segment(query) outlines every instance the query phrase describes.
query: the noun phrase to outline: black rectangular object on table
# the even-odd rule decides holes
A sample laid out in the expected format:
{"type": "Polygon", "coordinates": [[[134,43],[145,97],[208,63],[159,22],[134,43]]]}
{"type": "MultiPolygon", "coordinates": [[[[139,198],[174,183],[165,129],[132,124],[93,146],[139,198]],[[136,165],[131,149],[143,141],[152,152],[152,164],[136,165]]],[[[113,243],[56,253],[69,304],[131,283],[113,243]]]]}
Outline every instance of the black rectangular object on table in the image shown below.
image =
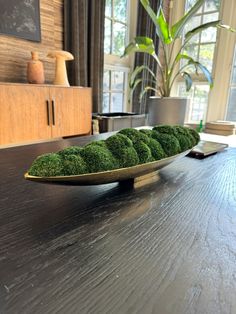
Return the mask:
{"type": "Polygon", "coordinates": [[[228,147],[228,144],[218,143],[217,142],[205,141],[201,140],[198,144],[198,145],[194,147],[188,155],[188,156],[192,157],[201,158],[199,159],[204,158],[221,151],[228,147]]]}

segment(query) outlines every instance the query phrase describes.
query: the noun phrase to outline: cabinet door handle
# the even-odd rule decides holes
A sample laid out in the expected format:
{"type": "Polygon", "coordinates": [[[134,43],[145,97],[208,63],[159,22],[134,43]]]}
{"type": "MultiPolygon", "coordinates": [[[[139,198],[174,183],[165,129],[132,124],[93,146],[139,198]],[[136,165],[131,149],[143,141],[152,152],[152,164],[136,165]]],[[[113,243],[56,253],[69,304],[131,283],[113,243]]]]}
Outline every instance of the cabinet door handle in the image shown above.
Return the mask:
{"type": "Polygon", "coordinates": [[[55,100],[52,100],[52,124],[55,125],[55,100]]]}
{"type": "Polygon", "coordinates": [[[49,100],[46,100],[46,104],[47,116],[47,123],[49,127],[50,125],[50,111],[49,104],[49,100]]]}

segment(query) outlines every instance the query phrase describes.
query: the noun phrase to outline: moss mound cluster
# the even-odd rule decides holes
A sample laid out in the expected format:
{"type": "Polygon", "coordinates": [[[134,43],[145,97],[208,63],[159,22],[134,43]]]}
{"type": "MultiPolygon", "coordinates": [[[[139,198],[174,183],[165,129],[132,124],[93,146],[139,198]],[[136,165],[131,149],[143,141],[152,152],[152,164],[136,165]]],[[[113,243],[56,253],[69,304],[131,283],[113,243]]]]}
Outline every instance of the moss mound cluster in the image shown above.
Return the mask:
{"type": "Polygon", "coordinates": [[[90,173],[103,171],[112,170],[120,167],[117,161],[108,149],[98,145],[88,145],[81,151],[81,155],[87,166],[90,173]]]}
{"type": "Polygon", "coordinates": [[[141,129],[138,131],[148,136],[149,137],[151,137],[152,133],[152,130],[150,129],[141,129]]]}
{"type": "Polygon", "coordinates": [[[133,145],[136,152],[138,156],[139,160],[139,164],[145,163],[149,162],[154,161],[154,157],[153,159],[152,154],[150,148],[149,149],[148,145],[141,141],[142,142],[135,142],[133,145]]]}
{"type": "Polygon", "coordinates": [[[130,128],[125,128],[127,129],[122,129],[122,130],[118,132],[118,134],[122,134],[128,137],[133,143],[133,144],[141,141],[147,144],[149,141],[148,135],[147,135],[144,133],[138,131],[138,130],[130,128]]]}
{"type": "Polygon", "coordinates": [[[132,141],[126,136],[122,134],[119,133],[110,137],[106,140],[106,144],[108,148],[114,156],[118,161],[120,166],[120,168],[125,167],[130,167],[139,164],[139,160],[138,155],[135,149],[134,148],[132,141]]]}
{"type": "Polygon", "coordinates": [[[152,134],[152,138],[153,138],[160,143],[164,151],[168,158],[169,157],[175,155],[181,152],[181,148],[179,142],[175,136],[173,135],[168,134],[164,133],[160,133],[154,130],[153,130],[152,134]]]}
{"type": "Polygon", "coordinates": [[[122,129],[122,130],[118,132],[118,134],[122,134],[128,137],[132,142],[134,148],[138,156],[139,161],[139,165],[140,164],[148,162],[155,160],[153,159],[151,151],[148,145],[150,141],[150,138],[145,134],[135,129],[129,128],[125,128],[127,129],[122,129]]]}
{"type": "Polygon", "coordinates": [[[50,153],[42,155],[35,159],[29,171],[30,175],[43,177],[76,175],[88,173],[102,172],[119,168],[129,167],[161,159],[172,156],[189,149],[196,145],[200,139],[199,135],[195,130],[181,126],[158,125],[151,129],[143,129],[139,131],[135,129],[128,128],[120,131],[116,134],[110,137],[105,140],[95,141],[86,145],[85,147],[75,146],[68,147],[56,153],[50,153]]]}
{"type": "Polygon", "coordinates": [[[47,153],[49,154],[44,154],[36,158],[31,167],[29,171],[29,174],[33,176],[48,177],[61,175],[63,172],[63,164],[62,160],[58,154],[54,153],[47,153]]]}
{"type": "Polygon", "coordinates": [[[159,160],[167,157],[167,156],[160,143],[152,138],[151,137],[148,145],[149,149],[150,148],[153,159],[154,160],[159,160]]]}
{"type": "Polygon", "coordinates": [[[170,125],[160,125],[153,127],[153,130],[158,132],[159,133],[171,135],[175,136],[176,134],[175,127],[170,125]]]}
{"type": "Polygon", "coordinates": [[[101,140],[99,141],[95,141],[90,143],[85,146],[85,147],[92,146],[99,146],[105,148],[107,147],[106,144],[105,140],[101,140]]]}
{"type": "Polygon", "coordinates": [[[80,153],[82,149],[82,147],[78,146],[72,146],[68,147],[58,152],[59,155],[63,157],[65,156],[74,155],[80,154],[80,153]]]}
{"type": "Polygon", "coordinates": [[[194,146],[198,144],[197,143],[200,141],[200,137],[199,134],[193,129],[189,128],[187,129],[189,133],[192,137],[194,140],[194,146]]]}
{"type": "Polygon", "coordinates": [[[76,155],[70,154],[72,155],[67,155],[65,159],[64,157],[62,162],[63,164],[63,175],[67,176],[72,175],[76,175],[83,174],[88,172],[87,166],[85,162],[81,156],[77,154],[78,155],[76,155]]]}

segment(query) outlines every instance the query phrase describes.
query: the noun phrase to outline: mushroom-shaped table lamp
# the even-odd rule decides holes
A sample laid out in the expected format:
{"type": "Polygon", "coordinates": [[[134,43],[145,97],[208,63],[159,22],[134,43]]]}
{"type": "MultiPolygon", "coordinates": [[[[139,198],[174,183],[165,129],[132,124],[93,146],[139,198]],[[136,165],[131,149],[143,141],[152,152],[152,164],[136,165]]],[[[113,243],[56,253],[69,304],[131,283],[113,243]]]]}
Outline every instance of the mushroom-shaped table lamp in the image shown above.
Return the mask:
{"type": "Polygon", "coordinates": [[[55,72],[54,85],[57,85],[70,86],[69,83],[67,75],[66,65],[65,62],[68,61],[73,60],[74,58],[72,54],[66,51],[60,51],[56,50],[58,51],[51,51],[48,53],[48,57],[55,58],[56,60],[56,67],[55,72]]]}

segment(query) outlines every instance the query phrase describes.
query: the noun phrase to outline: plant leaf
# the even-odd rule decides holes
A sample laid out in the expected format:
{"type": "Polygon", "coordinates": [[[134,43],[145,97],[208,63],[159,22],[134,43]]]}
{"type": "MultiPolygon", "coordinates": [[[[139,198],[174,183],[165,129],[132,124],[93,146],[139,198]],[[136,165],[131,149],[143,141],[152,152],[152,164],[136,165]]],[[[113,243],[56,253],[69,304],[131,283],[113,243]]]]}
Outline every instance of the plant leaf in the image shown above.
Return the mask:
{"type": "Polygon", "coordinates": [[[216,20],[216,21],[209,22],[201,25],[197,27],[186,33],[185,38],[185,42],[189,41],[193,36],[210,27],[216,27],[220,25],[220,20],[216,20]]]}
{"type": "Polygon", "coordinates": [[[135,37],[133,41],[126,47],[124,53],[122,57],[134,52],[145,52],[152,55],[155,54],[155,49],[152,38],[146,37],[138,36],[140,37],[135,37]]]}
{"type": "Polygon", "coordinates": [[[158,11],[157,14],[152,9],[148,0],[140,0],[141,3],[156,27],[156,31],[157,35],[163,43],[168,44],[172,43],[172,39],[169,25],[166,20],[164,14],[162,7],[160,6],[158,11]]]}
{"type": "Polygon", "coordinates": [[[142,99],[145,94],[150,90],[155,91],[157,93],[159,93],[158,89],[156,89],[150,86],[146,86],[141,92],[139,96],[139,101],[140,103],[142,99]]]}
{"type": "Polygon", "coordinates": [[[157,17],[158,26],[156,26],[157,28],[157,35],[161,34],[162,37],[165,44],[169,44],[172,43],[172,39],[169,27],[169,25],[166,20],[162,9],[160,6],[159,15],[157,17]]]}
{"type": "Polygon", "coordinates": [[[135,52],[147,53],[153,56],[153,57],[156,61],[161,69],[162,67],[162,66],[158,57],[156,54],[155,49],[155,47],[152,39],[148,37],[142,36],[137,36],[139,37],[135,37],[133,41],[127,46],[126,47],[124,53],[121,57],[123,57],[135,52]]]}
{"type": "Polygon", "coordinates": [[[197,72],[197,68],[199,68],[202,72],[207,80],[210,86],[211,89],[213,86],[213,81],[212,76],[208,69],[200,63],[196,61],[192,61],[190,60],[188,64],[190,65],[194,65],[196,69],[196,73],[198,74],[197,72]]]}
{"type": "Polygon", "coordinates": [[[131,74],[130,76],[129,83],[130,88],[133,88],[133,85],[138,74],[145,70],[149,72],[156,82],[156,76],[152,70],[151,72],[151,69],[147,66],[143,65],[141,66],[137,66],[131,74]]]}
{"type": "Polygon", "coordinates": [[[198,62],[197,66],[198,66],[203,73],[208,82],[209,82],[210,88],[213,88],[213,81],[212,76],[208,69],[200,63],[198,62]]]}
{"type": "Polygon", "coordinates": [[[143,81],[141,78],[138,79],[133,82],[132,88],[131,86],[132,90],[132,95],[133,93],[133,92],[136,88],[138,85],[139,84],[143,81]]]}
{"type": "Polygon", "coordinates": [[[176,58],[176,62],[181,61],[179,60],[184,59],[195,62],[194,59],[186,54],[182,53],[184,54],[179,53],[176,58]]]}
{"type": "Polygon", "coordinates": [[[191,89],[193,81],[192,80],[191,75],[187,72],[183,72],[180,74],[184,77],[185,81],[186,89],[187,92],[191,89]]]}
{"type": "Polygon", "coordinates": [[[196,13],[203,4],[206,1],[204,0],[198,0],[192,8],[180,19],[177,23],[172,26],[171,31],[172,38],[175,39],[181,36],[183,29],[186,24],[196,13]]]}
{"type": "Polygon", "coordinates": [[[232,28],[228,25],[226,25],[219,23],[220,24],[216,26],[221,29],[225,29],[230,31],[234,33],[236,33],[236,29],[232,28]]]}

